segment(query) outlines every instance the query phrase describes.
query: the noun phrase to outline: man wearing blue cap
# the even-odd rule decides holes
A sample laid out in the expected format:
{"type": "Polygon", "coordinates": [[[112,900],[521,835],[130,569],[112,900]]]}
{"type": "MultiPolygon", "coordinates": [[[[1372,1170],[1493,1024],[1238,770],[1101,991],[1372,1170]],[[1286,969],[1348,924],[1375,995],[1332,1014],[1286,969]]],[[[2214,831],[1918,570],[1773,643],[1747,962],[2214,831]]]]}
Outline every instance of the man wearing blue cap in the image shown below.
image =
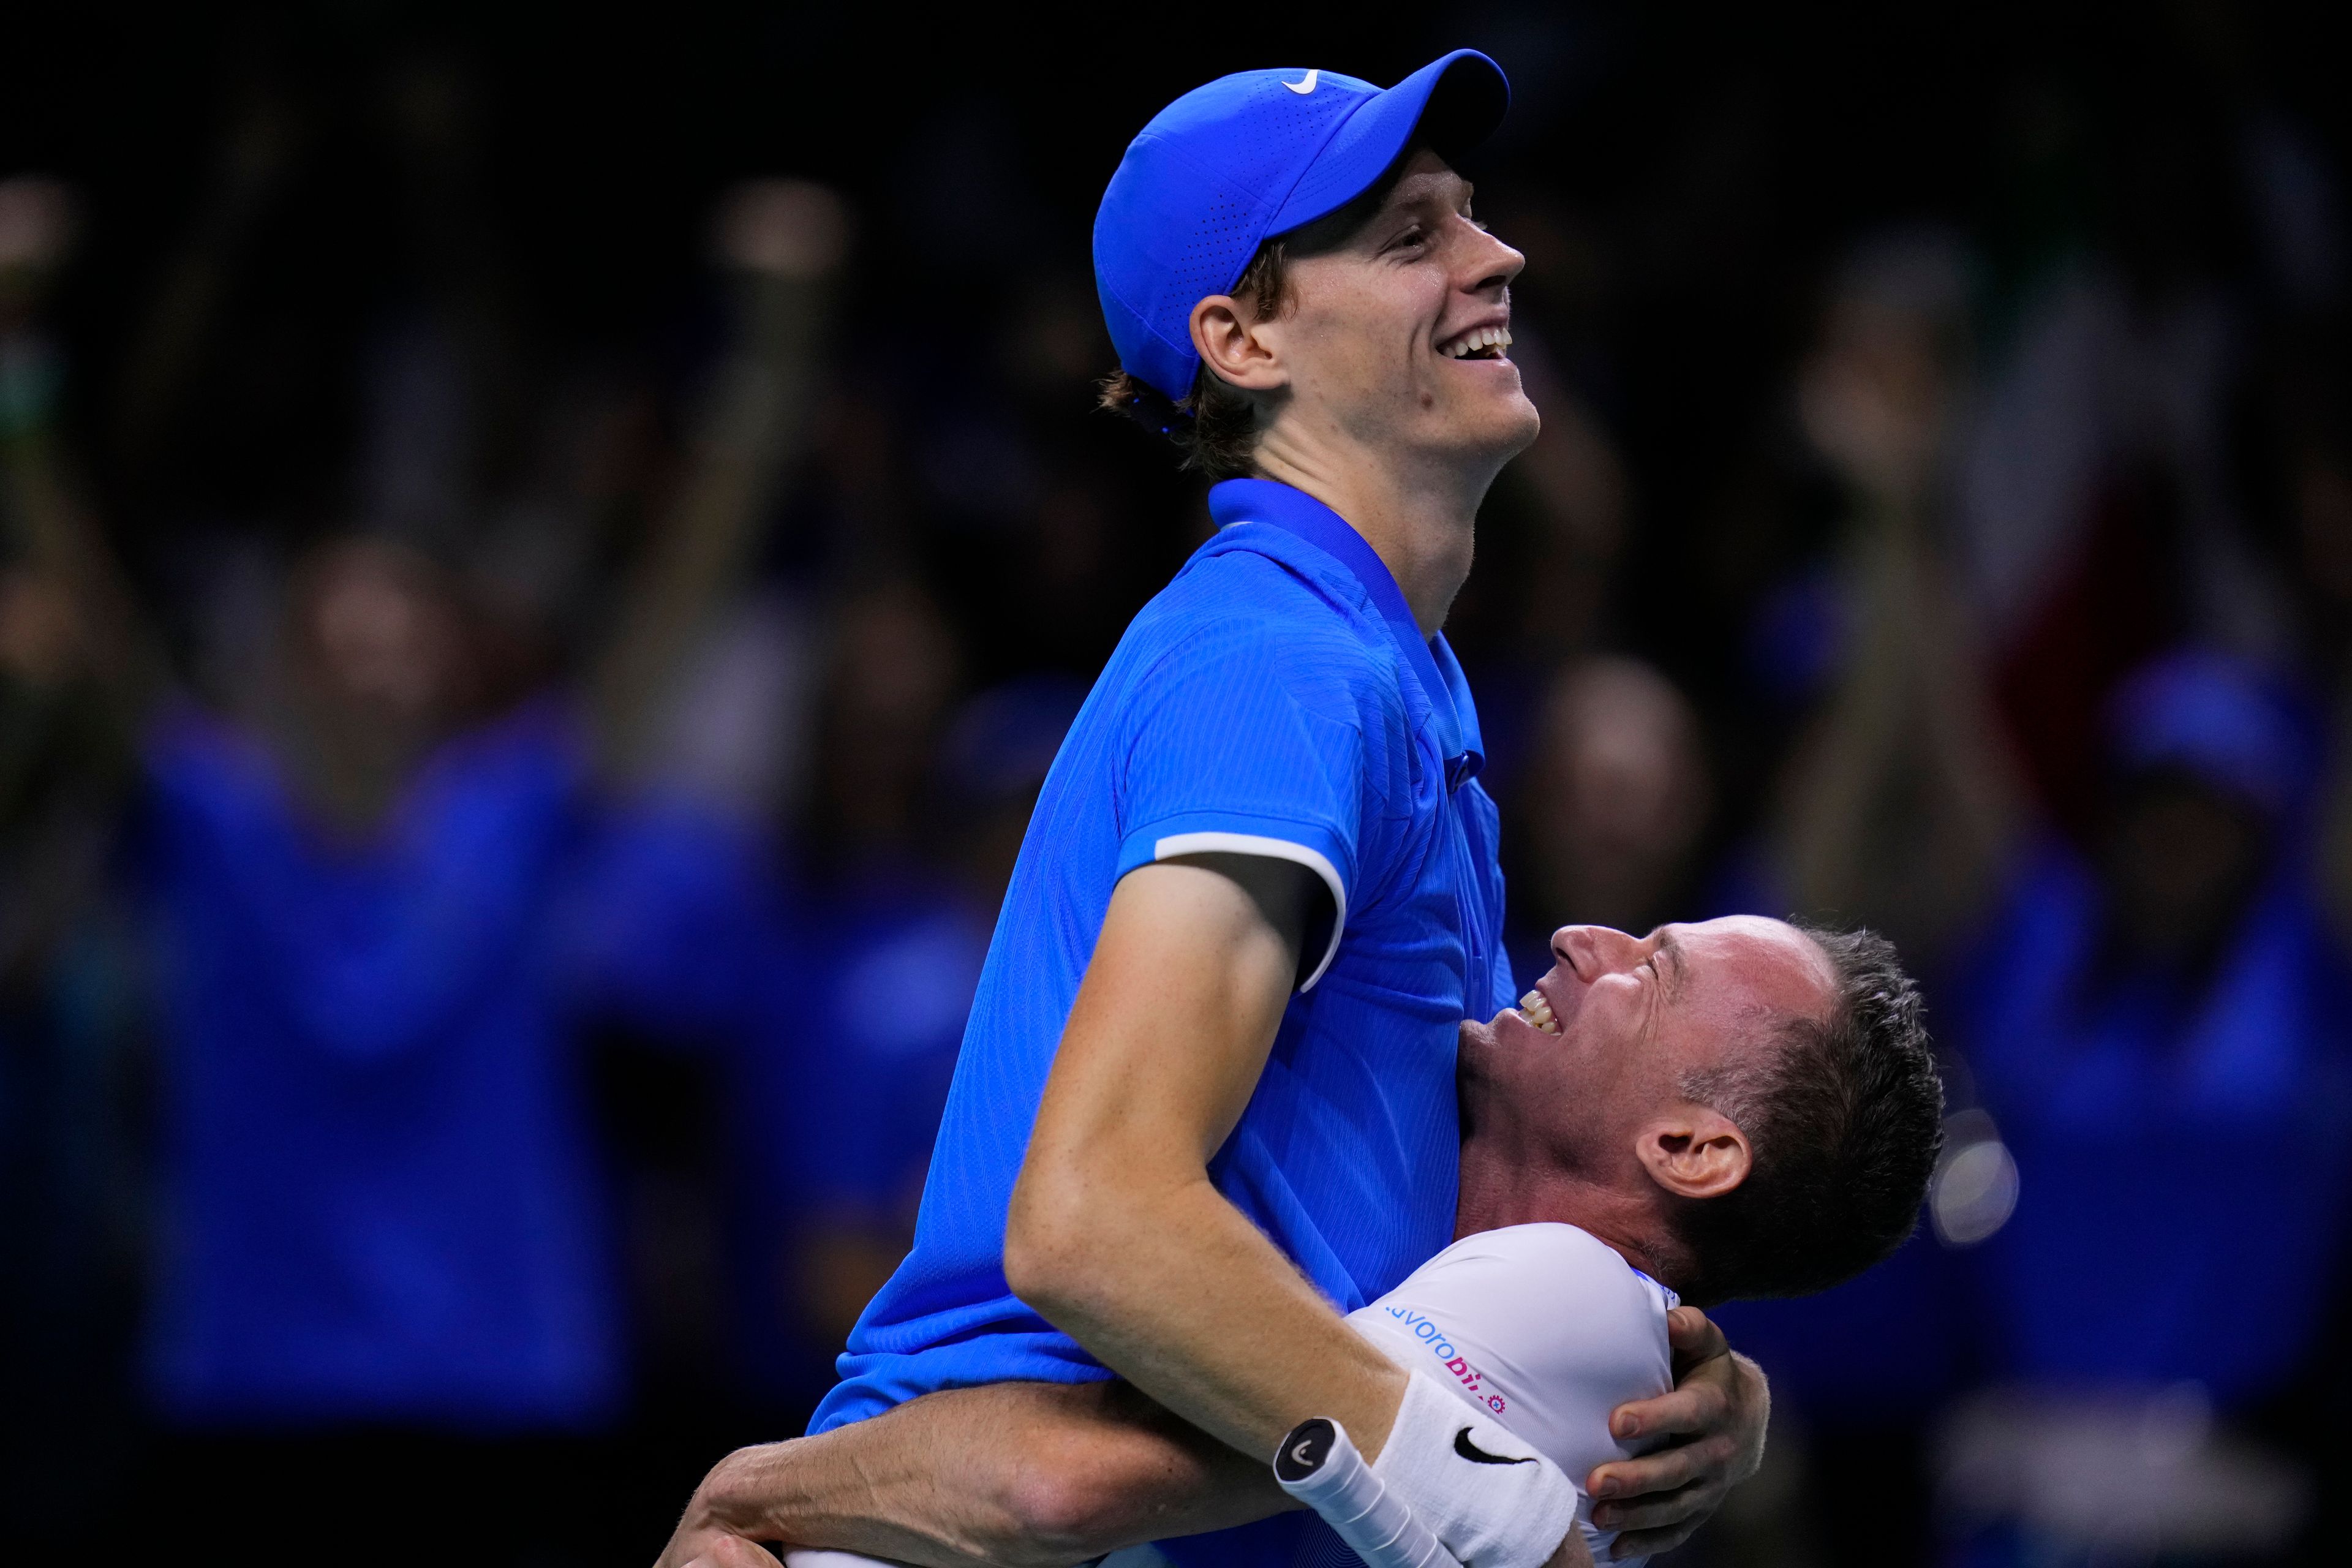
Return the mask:
{"type": "MultiPolygon", "coordinates": [[[[939,1391],[1003,1384],[1005,1441],[1018,1441],[1059,1394],[1097,1413],[1114,1377],[1261,1467],[1297,1421],[1331,1416],[1458,1557],[1481,1568],[1571,1561],[1576,1485],[1496,1427],[1472,1426],[1450,1395],[1402,1373],[1342,1322],[1449,1243],[1457,1209],[1456,1026],[1510,1006],[1494,805],[1476,781],[1484,757],[1469,690],[1438,628],[1471,565],[1474,515],[1497,472],[1536,437],[1539,421],[1508,358],[1509,285],[1523,259],[1471,219],[1468,185],[1449,164],[1500,121],[1508,87],[1485,56],[1458,50],[1387,89],[1321,69],[1243,72],[1185,94],[1135,139],[1102,200],[1094,237],[1098,291],[1121,364],[1106,400],[1165,432],[1218,483],[1209,500],[1220,531],[1134,621],[1080,713],[1040,795],[975,1000],[908,1258],[862,1317],[812,1430],[825,1433],[939,1391]]],[[[1696,1366],[1674,1393],[1619,1412],[1618,1435],[1691,1434],[1668,1453],[1603,1469],[1634,1552],[1684,1536],[1761,1447],[1762,1380],[1701,1319],[1678,1347],[1696,1366]]],[[[737,1457],[699,1494],[671,1554],[680,1563],[727,1530],[808,1545],[875,1541],[824,1528],[849,1504],[814,1498],[789,1463],[737,1457]]],[[[1178,1563],[1290,1563],[1308,1521],[1297,1514],[1162,1546],[1178,1563]]],[[[909,1471],[948,1440],[908,1411],[876,1426],[865,1512],[887,1511],[870,1478],[909,1471]]],[[[890,1551],[949,1563],[911,1523],[890,1551]]],[[[1222,1521],[1171,1518],[1170,1534],[1222,1521]]]]}

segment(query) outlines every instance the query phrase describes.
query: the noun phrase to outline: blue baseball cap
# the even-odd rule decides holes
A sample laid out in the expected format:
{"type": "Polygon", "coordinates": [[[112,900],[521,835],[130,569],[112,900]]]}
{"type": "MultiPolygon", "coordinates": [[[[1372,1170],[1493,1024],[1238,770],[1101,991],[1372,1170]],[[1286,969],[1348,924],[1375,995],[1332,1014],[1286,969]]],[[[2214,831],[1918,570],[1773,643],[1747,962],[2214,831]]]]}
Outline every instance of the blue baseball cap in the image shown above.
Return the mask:
{"type": "Polygon", "coordinates": [[[1156,116],[1130,143],[1100,203],[1092,238],[1098,295],[1121,367],[1174,401],[1190,395],[1200,363],[1188,328],[1193,305],[1236,284],[1263,241],[1331,213],[1370,188],[1419,133],[1449,160],[1478,145],[1498,126],[1508,105],[1508,80],[1490,58],[1467,49],[1453,51],[1386,89],[1354,78],[1316,68],[1265,69],[1231,74],[1185,94],[1156,116]]]}
{"type": "Polygon", "coordinates": [[[2231,654],[2191,648],[2159,658],[2130,676],[2108,705],[2113,763],[2125,775],[2162,768],[2177,768],[2267,813],[2277,814],[2297,804],[2312,782],[2316,752],[2288,694],[2262,668],[2231,654]]]}

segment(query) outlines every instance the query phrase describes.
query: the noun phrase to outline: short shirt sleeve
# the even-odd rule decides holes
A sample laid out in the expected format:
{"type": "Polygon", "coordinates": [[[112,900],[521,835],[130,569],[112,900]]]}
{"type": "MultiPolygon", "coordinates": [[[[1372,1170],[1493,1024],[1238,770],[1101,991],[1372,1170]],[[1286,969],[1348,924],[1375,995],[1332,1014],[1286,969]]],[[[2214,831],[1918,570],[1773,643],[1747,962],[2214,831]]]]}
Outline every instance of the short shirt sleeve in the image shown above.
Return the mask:
{"type": "Polygon", "coordinates": [[[1367,796],[1362,693],[1370,660],[1359,647],[1267,636],[1223,637],[1213,646],[1177,649],[1158,662],[1131,692],[1120,782],[1118,877],[1154,861],[1207,853],[1252,854],[1289,860],[1311,869],[1328,889],[1336,911],[1328,939],[1301,986],[1311,987],[1331,962],[1361,865],[1367,796]]]}
{"type": "MultiPolygon", "coordinates": [[[[1566,1224],[1529,1224],[1465,1237],[1417,1270],[1393,1291],[1350,1315],[1349,1323],[1404,1367],[1434,1377],[1467,1404],[1489,1413],[1557,1463],[1580,1486],[1597,1464],[1633,1457],[1655,1443],[1621,1442],[1609,1432],[1609,1416],[1619,1404],[1664,1394],[1673,1386],[1665,1317],[1675,1298],[1586,1232],[1566,1224]]],[[[1578,1512],[1596,1561],[1605,1561],[1612,1535],[1593,1529],[1589,1497],[1578,1512]]]]}

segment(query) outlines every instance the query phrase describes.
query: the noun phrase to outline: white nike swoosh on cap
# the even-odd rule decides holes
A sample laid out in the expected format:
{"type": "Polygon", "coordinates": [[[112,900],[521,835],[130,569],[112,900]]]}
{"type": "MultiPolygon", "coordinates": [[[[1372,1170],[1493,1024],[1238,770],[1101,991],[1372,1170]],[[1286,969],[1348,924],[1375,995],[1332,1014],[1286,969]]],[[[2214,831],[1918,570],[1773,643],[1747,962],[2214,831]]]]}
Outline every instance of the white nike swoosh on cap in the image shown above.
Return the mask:
{"type": "Polygon", "coordinates": [[[1304,95],[1310,94],[1315,90],[1319,74],[1319,68],[1309,70],[1304,79],[1298,82],[1285,81],[1281,84],[1293,92],[1304,95]]]}

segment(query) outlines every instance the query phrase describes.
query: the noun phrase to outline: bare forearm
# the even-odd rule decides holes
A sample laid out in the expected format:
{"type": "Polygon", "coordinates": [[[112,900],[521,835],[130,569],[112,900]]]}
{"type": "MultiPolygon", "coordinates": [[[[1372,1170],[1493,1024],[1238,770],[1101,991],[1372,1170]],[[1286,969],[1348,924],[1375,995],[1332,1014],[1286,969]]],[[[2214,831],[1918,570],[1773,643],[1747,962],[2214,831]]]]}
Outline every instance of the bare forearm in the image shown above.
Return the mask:
{"type": "Polygon", "coordinates": [[[1101,1361],[1192,1425],[1262,1462],[1297,1421],[1320,1415],[1341,1421],[1367,1457],[1378,1454],[1406,1384],[1402,1374],[1351,1331],[1292,1264],[1209,1182],[1206,1166],[1236,1125],[1263,1070],[1297,972],[1303,900],[1313,879],[1287,862],[1235,858],[1226,862],[1145,866],[1119,883],[1064,1036],[1007,1216],[1005,1273],[1015,1292],[1101,1361]]]}
{"type": "Polygon", "coordinates": [[[1287,1259],[1202,1176],[1160,1187],[1104,1189],[1095,1183],[1069,1182],[1084,1196],[1051,1228],[1057,1240],[1031,1263],[1024,1299],[1105,1363],[1175,1413],[1231,1447],[1261,1460],[1270,1459],[1284,1435],[1302,1420],[1320,1415],[1340,1420],[1367,1458],[1378,1455],[1403,1392],[1405,1374],[1352,1331],[1287,1259]]]}
{"type": "Polygon", "coordinates": [[[1145,1541],[1244,1523],[1290,1506],[1265,1468],[1192,1428],[1121,1383],[1066,1386],[1020,1383],[942,1393],[918,1399],[884,1415],[817,1436],[739,1451],[715,1468],[698,1492],[663,1563],[669,1568],[693,1559],[713,1535],[858,1552],[939,1568],[985,1563],[1050,1568],[1145,1541]]]}
{"type": "Polygon", "coordinates": [[[691,1501],[665,1568],[689,1560],[708,1533],[730,1534],[758,1542],[856,1552],[934,1568],[965,1568],[1001,1560],[1045,1565],[1079,1560],[1082,1554],[1058,1555],[1042,1542],[1017,1558],[1003,1557],[998,1548],[1019,1543],[1008,1521],[992,1518],[991,1499],[958,1496],[939,1474],[905,1462],[871,1432],[852,1426],[824,1435],[738,1450],[711,1470],[691,1501]]]}

